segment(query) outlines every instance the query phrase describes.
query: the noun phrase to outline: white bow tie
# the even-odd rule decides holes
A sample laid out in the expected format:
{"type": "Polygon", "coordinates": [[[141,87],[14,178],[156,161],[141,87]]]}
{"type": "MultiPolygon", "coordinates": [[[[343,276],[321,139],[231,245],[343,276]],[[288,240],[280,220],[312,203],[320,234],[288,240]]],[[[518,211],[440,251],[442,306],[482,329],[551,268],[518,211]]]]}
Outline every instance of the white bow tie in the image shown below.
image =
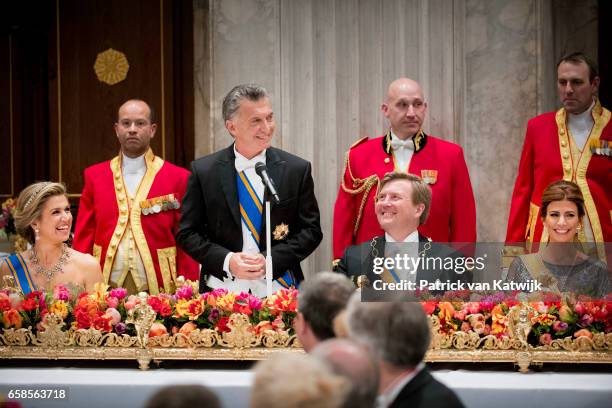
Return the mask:
{"type": "Polygon", "coordinates": [[[414,144],[412,140],[412,139],[403,140],[399,139],[392,139],[391,142],[391,146],[394,150],[398,150],[403,148],[411,150],[414,150],[414,144]]]}
{"type": "Polygon", "coordinates": [[[238,172],[243,171],[249,168],[254,168],[254,167],[258,160],[250,160],[243,157],[237,156],[235,159],[235,166],[238,172]]]}

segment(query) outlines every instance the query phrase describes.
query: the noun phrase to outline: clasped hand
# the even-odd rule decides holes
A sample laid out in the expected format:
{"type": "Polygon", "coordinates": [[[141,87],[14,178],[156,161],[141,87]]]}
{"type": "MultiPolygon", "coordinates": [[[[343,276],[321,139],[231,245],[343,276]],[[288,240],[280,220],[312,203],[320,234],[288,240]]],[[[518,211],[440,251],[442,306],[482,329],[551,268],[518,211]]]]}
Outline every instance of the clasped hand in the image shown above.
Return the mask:
{"type": "Polygon", "coordinates": [[[253,280],[262,278],[265,274],[265,257],[261,254],[250,254],[242,252],[237,252],[232,255],[229,262],[229,267],[230,271],[236,278],[253,280]]]}

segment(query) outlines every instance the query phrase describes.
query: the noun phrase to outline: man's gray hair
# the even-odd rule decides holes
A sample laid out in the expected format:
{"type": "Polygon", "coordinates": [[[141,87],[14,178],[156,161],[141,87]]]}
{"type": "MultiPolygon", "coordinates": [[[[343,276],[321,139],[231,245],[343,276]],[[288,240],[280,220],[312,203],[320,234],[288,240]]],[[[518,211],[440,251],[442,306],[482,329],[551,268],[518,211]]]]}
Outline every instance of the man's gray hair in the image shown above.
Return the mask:
{"type": "Polygon", "coordinates": [[[356,293],[350,300],[347,307],[348,317],[348,329],[350,337],[364,344],[382,360],[397,367],[404,368],[414,368],[421,362],[429,346],[431,337],[428,319],[420,303],[409,301],[371,302],[361,302],[360,296],[356,293]]]}
{"type": "Polygon", "coordinates": [[[310,353],[313,357],[318,358],[327,363],[335,373],[343,376],[349,379],[352,385],[351,390],[347,396],[343,406],[349,408],[370,408],[375,406],[380,381],[377,361],[372,354],[364,345],[352,340],[344,338],[328,339],[318,344],[310,353]]]}
{"type": "Polygon", "coordinates": [[[314,334],[319,340],[323,340],[334,337],[333,324],[334,318],[345,308],[348,301],[355,289],[354,284],[344,275],[332,272],[320,272],[313,277],[304,281],[300,287],[300,292],[298,296],[298,311],[303,315],[304,319],[310,326],[314,334]]]}
{"type": "Polygon", "coordinates": [[[243,98],[253,102],[269,97],[267,91],[264,87],[254,84],[242,84],[236,86],[230,90],[223,100],[222,109],[222,113],[224,121],[231,120],[240,107],[240,102],[243,98]]]}

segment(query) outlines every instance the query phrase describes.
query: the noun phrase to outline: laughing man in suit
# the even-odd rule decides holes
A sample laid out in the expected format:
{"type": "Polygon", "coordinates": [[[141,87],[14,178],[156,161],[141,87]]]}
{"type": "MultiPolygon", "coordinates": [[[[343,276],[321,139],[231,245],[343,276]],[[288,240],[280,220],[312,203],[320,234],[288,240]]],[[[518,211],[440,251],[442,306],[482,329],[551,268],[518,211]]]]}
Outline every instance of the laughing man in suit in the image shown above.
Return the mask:
{"type": "Polygon", "coordinates": [[[379,224],[385,233],[361,244],[348,247],[337,266],[337,272],[343,273],[352,278],[360,287],[364,281],[373,286],[375,290],[380,290],[379,280],[389,284],[411,282],[417,285],[422,281],[433,282],[437,280],[443,281],[472,281],[472,272],[458,273],[452,269],[444,269],[431,261],[435,259],[445,260],[450,259],[454,260],[461,256],[458,252],[443,244],[436,244],[418,232],[417,228],[426,222],[429,212],[432,194],[428,185],[419,177],[409,173],[393,172],[386,174],[381,181],[376,198],[375,211],[379,224]],[[379,262],[389,258],[397,259],[397,255],[408,262],[389,268],[379,262]],[[427,267],[423,263],[416,267],[412,261],[424,261],[427,259],[431,260],[427,267]]]}
{"type": "Polygon", "coordinates": [[[319,210],[315,196],[310,162],[271,146],[275,123],[272,107],[267,91],[258,85],[237,85],[224,98],[222,110],[226,128],[234,139],[234,143],[225,149],[192,162],[177,238],[179,245],[202,265],[200,284],[201,292],[210,288],[225,288],[237,291],[250,291],[259,297],[266,294],[265,269],[265,203],[268,193],[255,170],[255,163],[263,162],[277,187],[280,204],[271,203],[272,252],[275,289],[297,285],[304,277],[299,263],[314,251],[322,239],[319,210]]]}

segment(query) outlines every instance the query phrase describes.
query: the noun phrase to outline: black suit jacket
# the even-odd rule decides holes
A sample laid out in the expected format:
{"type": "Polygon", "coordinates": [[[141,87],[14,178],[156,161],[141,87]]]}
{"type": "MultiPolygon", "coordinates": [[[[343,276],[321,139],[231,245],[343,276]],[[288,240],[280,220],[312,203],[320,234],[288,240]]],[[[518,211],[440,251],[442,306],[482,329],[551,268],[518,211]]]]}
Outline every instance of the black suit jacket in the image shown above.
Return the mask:
{"type": "Polygon", "coordinates": [[[390,404],[389,408],[448,408],[463,408],[464,406],[455,393],[449,388],[435,379],[425,367],[411,380],[407,384],[400,392],[394,401],[390,404]]]}
{"type": "MultiPolygon", "coordinates": [[[[188,180],[187,190],[183,199],[180,223],[176,239],[179,245],[194,259],[202,264],[201,289],[206,280],[206,275],[212,275],[220,279],[226,277],[223,267],[224,259],[229,252],[241,252],[243,241],[236,180],[235,157],[233,145],[228,148],[196,160],[191,165],[191,174],[188,180]]],[[[278,278],[288,270],[293,272],[297,280],[303,280],[303,275],[299,263],[314,251],[322,239],[319,210],[315,196],[310,162],[276,148],[271,147],[266,150],[266,164],[269,176],[275,182],[280,198],[280,204],[271,203],[271,230],[282,223],[288,225],[289,231],[288,236],[281,240],[272,239],[272,252],[274,279],[278,278]]],[[[260,247],[265,256],[265,207],[260,247]]]]}
{"type": "MultiPolygon", "coordinates": [[[[380,275],[373,273],[375,257],[384,257],[386,241],[384,236],[380,237],[376,237],[369,241],[348,247],[339,262],[336,271],[345,274],[355,282],[359,276],[366,276],[371,285],[377,280],[381,280],[380,275]]],[[[433,282],[438,279],[443,282],[447,280],[456,281],[471,282],[472,278],[472,272],[466,272],[462,274],[457,274],[452,271],[446,270],[432,269],[424,270],[420,267],[417,271],[416,282],[418,284],[422,280],[433,282]]],[[[432,242],[424,236],[419,233],[419,252],[424,251],[426,257],[456,258],[462,255],[448,246],[441,244],[432,242]]]]}

